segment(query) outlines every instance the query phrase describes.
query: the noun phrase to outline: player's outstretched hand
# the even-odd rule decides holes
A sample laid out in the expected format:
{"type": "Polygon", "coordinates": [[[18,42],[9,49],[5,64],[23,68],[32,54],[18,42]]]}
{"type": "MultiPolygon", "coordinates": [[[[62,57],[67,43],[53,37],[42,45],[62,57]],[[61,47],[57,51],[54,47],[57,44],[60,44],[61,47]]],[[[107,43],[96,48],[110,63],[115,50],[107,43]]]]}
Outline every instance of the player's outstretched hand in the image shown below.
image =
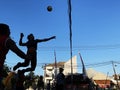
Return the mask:
{"type": "Polygon", "coordinates": [[[51,39],[56,39],[56,36],[52,36],[51,39]]]}
{"type": "Polygon", "coordinates": [[[21,38],[25,36],[24,35],[22,32],[20,35],[21,38]]]}

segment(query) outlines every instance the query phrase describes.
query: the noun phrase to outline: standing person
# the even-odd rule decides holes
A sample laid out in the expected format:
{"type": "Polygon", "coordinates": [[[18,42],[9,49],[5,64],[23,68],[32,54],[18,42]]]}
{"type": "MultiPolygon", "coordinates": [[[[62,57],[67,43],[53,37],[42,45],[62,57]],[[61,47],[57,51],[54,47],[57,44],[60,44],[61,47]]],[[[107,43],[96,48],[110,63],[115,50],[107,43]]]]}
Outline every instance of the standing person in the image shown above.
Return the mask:
{"type": "Polygon", "coordinates": [[[64,86],[65,82],[64,84],[65,80],[65,75],[63,73],[64,69],[63,68],[59,68],[59,72],[56,78],[56,90],[64,90],[64,86]]]}
{"type": "Polygon", "coordinates": [[[43,76],[40,76],[38,80],[38,85],[37,83],[38,90],[44,90],[44,85],[43,76]]]}
{"type": "Polygon", "coordinates": [[[3,87],[2,82],[3,76],[4,78],[2,71],[3,73],[4,61],[5,63],[6,55],[7,55],[9,50],[10,50],[20,57],[27,60],[26,57],[25,53],[18,48],[15,43],[10,37],[10,29],[8,25],[3,23],[0,23],[0,90],[4,90],[3,87]]]}
{"type": "Polygon", "coordinates": [[[24,72],[22,72],[19,70],[18,69],[17,77],[16,86],[16,90],[25,90],[24,83],[25,79],[26,81],[25,77],[24,72]]]}
{"type": "Polygon", "coordinates": [[[35,39],[33,34],[29,34],[27,37],[28,41],[24,43],[23,44],[22,40],[24,36],[24,35],[22,32],[20,35],[19,45],[22,46],[26,46],[27,48],[27,54],[29,58],[29,60],[25,60],[25,62],[21,63],[20,62],[12,69],[15,70],[20,67],[24,67],[28,66],[31,61],[31,67],[26,69],[21,70],[24,72],[33,71],[34,71],[36,67],[37,61],[37,51],[36,53],[37,49],[37,44],[41,42],[45,42],[51,40],[51,39],[55,39],[55,36],[49,37],[51,38],[39,39],[35,39]]]}
{"type": "Polygon", "coordinates": [[[47,84],[47,90],[50,90],[51,88],[50,79],[47,84]]]}

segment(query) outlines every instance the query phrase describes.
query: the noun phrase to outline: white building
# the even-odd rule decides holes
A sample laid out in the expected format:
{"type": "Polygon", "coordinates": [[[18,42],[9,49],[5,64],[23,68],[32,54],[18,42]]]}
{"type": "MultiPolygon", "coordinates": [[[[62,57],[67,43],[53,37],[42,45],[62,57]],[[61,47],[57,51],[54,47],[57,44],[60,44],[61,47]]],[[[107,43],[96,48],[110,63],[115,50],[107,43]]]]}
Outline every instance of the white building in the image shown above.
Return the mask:
{"type": "MultiPolygon", "coordinates": [[[[68,61],[64,63],[64,72],[62,72],[66,75],[71,74],[71,59],[68,60],[68,61]]],[[[73,56],[75,57],[72,57],[72,68],[73,74],[76,73],[77,73],[77,56],[73,56]]]]}
{"type": "Polygon", "coordinates": [[[55,63],[49,64],[44,66],[44,82],[47,83],[50,81],[50,83],[52,83],[55,77],[55,75],[59,73],[59,69],[60,67],[64,69],[64,73],[63,71],[64,75],[72,74],[71,73],[71,59],[72,61],[72,71],[73,73],[77,73],[77,56],[73,56],[75,57],[71,57],[73,58],[68,60],[69,61],[63,62],[57,62],[56,66],[57,64],[57,68],[55,68],[55,63]],[[55,72],[56,70],[56,74],[55,72]]]}

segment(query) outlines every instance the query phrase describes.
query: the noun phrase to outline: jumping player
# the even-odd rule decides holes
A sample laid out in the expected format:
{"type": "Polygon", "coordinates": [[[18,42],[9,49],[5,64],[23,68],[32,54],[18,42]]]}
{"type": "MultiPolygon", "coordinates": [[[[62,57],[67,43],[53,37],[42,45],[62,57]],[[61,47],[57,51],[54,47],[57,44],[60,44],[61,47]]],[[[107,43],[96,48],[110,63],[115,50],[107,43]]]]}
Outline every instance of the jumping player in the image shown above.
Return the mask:
{"type": "Polygon", "coordinates": [[[14,70],[15,70],[20,67],[24,67],[28,66],[31,61],[31,66],[32,67],[28,68],[22,70],[23,72],[34,71],[36,67],[37,61],[37,51],[36,53],[37,48],[37,44],[41,42],[45,42],[51,40],[51,39],[55,39],[57,37],[53,36],[49,38],[41,39],[35,39],[33,34],[29,34],[27,37],[28,41],[24,43],[23,44],[22,40],[24,36],[24,35],[22,32],[20,35],[19,45],[22,46],[26,46],[27,48],[27,56],[30,58],[26,60],[22,63],[19,62],[13,69],[14,70]]]}
{"type": "Polygon", "coordinates": [[[8,25],[3,23],[0,23],[0,90],[4,90],[2,86],[4,86],[2,84],[2,80],[4,76],[3,73],[4,61],[5,63],[6,55],[7,55],[9,50],[10,50],[20,57],[26,60],[28,60],[25,58],[27,58],[24,52],[23,52],[17,47],[15,43],[10,37],[10,29],[8,25]]]}

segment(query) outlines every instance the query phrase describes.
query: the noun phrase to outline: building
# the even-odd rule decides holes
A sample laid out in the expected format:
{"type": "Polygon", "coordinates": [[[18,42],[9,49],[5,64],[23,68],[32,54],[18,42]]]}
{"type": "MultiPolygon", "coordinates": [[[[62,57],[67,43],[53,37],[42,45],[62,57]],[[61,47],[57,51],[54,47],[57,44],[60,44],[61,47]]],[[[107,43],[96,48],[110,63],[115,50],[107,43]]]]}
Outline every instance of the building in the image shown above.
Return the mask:
{"type": "MultiPolygon", "coordinates": [[[[66,75],[71,74],[71,59],[68,60],[68,61],[64,63],[64,72],[62,72],[66,75]]],[[[77,68],[77,56],[73,56],[75,57],[72,57],[72,66],[73,74],[76,73],[78,73],[77,68]]]]}
{"type": "MultiPolygon", "coordinates": [[[[60,66],[62,68],[64,68],[64,72],[62,72],[66,75],[70,74],[71,72],[71,59],[68,60],[64,62],[57,62],[56,64],[54,63],[49,64],[44,66],[44,82],[46,83],[50,83],[48,82],[53,83],[53,79],[54,80],[56,75],[58,74],[60,66]],[[57,68],[55,68],[56,65],[57,68]]],[[[77,56],[73,56],[72,59],[72,67],[73,73],[77,73],[77,56]]]]}

